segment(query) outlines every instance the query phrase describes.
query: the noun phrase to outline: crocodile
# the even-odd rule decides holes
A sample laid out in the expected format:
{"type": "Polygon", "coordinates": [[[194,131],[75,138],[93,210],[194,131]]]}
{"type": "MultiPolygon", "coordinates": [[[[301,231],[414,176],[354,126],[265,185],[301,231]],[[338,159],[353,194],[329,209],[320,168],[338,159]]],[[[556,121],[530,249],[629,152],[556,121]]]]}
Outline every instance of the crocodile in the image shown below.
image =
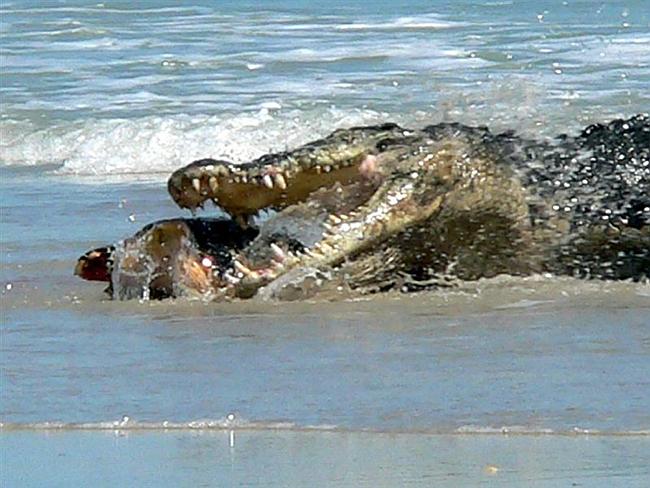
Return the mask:
{"type": "MultiPolygon", "coordinates": [[[[291,151],[269,154],[242,166],[212,159],[199,160],[174,172],[167,183],[170,194],[179,206],[194,211],[211,200],[235,220],[196,239],[190,225],[182,234],[182,245],[170,245],[170,252],[159,254],[168,265],[149,264],[165,277],[154,294],[173,296],[190,291],[216,299],[259,296],[286,298],[287,289],[304,289],[306,282],[318,282],[318,287],[364,293],[394,289],[417,290],[502,274],[521,275],[543,272],[602,279],[646,279],[650,274],[650,125],[647,114],[587,127],[577,136],[562,135],[549,142],[526,139],[511,131],[495,134],[485,127],[471,127],[455,123],[436,124],[415,131],[392,124],[338,130],[324,138],[291,151]],[[207,242],[223,251],[219,260],[209,257],[211,273],[199,273],[207,242]],[[278,213],[257,227],[252,221],[259,211],[270,208],[278,213]]],[[[156,223],[125,242],[142,256],[154,256],[151,243],[166,241],[175,234],[167,221],[156,223]]],[[[106,253],[93,250],[77,264],[80,276],[90,278],[93,267],[106,270],[106,253]]]]}
{"type": "Polygon", "coordinates": [[[253,296],[261,288],[295,269],[336,270],[350,288],[384,290],[400,286],[409,290],[438,284],[449,276],[469,280],[505,273],[523,275],[542,272],[605,279],[644,279],[650,275],[650,123],[647,115],[588,126],[577,136],[561,135],[551,141],[535,141],[518,136],[512,131],[495,134],[488,129],[447,122],[412,131],[393,124],[338,130],[324,138],[291,151],[267,155],[241,166],[210,159],[199,160],[173,173],[168,182],[169,193],[180,207],[195,209],[210,200],[244,225],[260,210],[268,208],[296,213],[313,198],[315,190],[336,184],[349,189],[363,180],[377,183],[350,211],[340,212],[335,206],[320,205],[328,214],[322,222],[319,237],[299,253],[274,248],[275,258],[261,265],[244,248],[235,259],[229,272],[228,295],[243,297],[253,296]]]}

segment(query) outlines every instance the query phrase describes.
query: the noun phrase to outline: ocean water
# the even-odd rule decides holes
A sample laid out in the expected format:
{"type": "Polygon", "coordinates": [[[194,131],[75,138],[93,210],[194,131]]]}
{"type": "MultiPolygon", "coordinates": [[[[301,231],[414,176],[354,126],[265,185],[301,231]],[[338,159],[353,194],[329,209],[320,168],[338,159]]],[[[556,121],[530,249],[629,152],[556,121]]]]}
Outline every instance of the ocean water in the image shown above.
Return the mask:
{"type": "Polygon", "coordinates": [[[650,442],[650,284],[594,282],[544,276],[493,279],[414,296],[392,295],[345,303],[211,304],[179,300],[162,302],[109,302],[98,285],[71,276],[76,258],[90,248],[123,238],[153,220],[186,214],[174,206],[163,184],[171,170],[204,156],[242,161],[314,140],[337,128],[391,120],[412,127],[443,121],[483,124],[497,130],[512,128],[536,139],[577,132],[587,124],[650,111],[650,10],[646,1],[430,1],[326,2],[281,1],[155,2],[5,1],[0,4],[0,404],[1,486],[44,486],[148,484],[165,473],[168,486],[252,485],[393,486],[405,484],[547,486],[570,482],[592,486],[648,486],[650,442]],[[125,469],[106,472],[92,467],[115,460],[125,469]],[[51,475],[43,479],[34,468],[41,461],[51,475]],[[269,475],[251,477],[262,466],[269,475]]]}

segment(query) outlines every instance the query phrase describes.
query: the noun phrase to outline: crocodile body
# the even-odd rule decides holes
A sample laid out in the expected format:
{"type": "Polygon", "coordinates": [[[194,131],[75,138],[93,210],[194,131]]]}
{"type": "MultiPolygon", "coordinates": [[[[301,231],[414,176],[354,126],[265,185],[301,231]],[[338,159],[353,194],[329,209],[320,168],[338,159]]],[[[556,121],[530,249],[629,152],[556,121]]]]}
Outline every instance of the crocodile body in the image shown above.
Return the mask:
{"type": "Polygon", "coordinates": [[[398,288],[408,290],[444,285],[456,279],[470,280],[504,273],[522,275],[541,272],[606,279],[645,279],[650,273],[650,124],[647,116],[642,115],[588,127],[578,137],[562,136],[547,143],[524,139],[511,132],[494,134],[487,129],[453,124],[439,124],[412,131],[393,124],[338,130],[329,136],[289,152],[268,155],[241,166],[209,159],[198,161],[176,171],[169,180],[169,192],[181,207],[194,209],[210,199],[245,227],[259,210],[273,208],[279,212],[261,226],[258,237],[234,252],[232,261],[222,264],[212,285],[214,297],[250,297],[280,281],[321,272],[332,284],[362,293],[398,288]]]}

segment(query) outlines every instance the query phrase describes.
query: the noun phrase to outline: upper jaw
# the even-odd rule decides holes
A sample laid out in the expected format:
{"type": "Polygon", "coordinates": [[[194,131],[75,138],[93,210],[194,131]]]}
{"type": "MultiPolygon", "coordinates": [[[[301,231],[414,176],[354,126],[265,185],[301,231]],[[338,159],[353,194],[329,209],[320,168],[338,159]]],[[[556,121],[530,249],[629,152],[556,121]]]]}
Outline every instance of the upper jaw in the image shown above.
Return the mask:
{"type": "Polygon", "coordinates": [[[182,208],[193,210],[203,206],[209,199],[235,218],[243,217],[244,222],[250,216],[265,208],[283,208],[292,204],[303,201],[314,191],[322,187],[328,187],[338,182],[346,184],[367,178],[372,166],[364,162],[370,157],[363,153],[353,155],[350,159],[330,164],[295,165],[288,169],[286,164],[250,164],[237,166],[227,162],[209,159],[197,161],[174,172],[168,182],[168,190],[175,202],[182,208]]]}
{"type": "Polygon", "coordinates": [[[232,216],[246,221],[248,217],[265,208],[282,208],[306,200],[311,193],[321,187],[328,187],[337,182],[345,184],[357,181],[374,172],[373,164],[368,164],[368,158],[377,155],[405,137],[411,137],[414,133],[393,124],[386,124],[380,126],[360,127],[339,130],[324,138],[291,151],[265,155],[250,163],[239,165],[212,159],[205,159],[194,162],[174,172],[168,181],[168,188],[172,197],[179,206],[193,210],[204,205],[204,201],[211,200],[232,216]]]}

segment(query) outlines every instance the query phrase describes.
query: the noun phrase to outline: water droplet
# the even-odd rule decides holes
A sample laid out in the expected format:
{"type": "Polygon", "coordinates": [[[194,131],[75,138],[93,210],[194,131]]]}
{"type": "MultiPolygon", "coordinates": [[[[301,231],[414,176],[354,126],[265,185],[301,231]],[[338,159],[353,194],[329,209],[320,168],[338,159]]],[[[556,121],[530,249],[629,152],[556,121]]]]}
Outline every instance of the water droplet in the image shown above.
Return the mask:
{"type": "Polygon", "coordinates": [[[131,214],[128,216],[128,220],[131,222],[135,222],[136,221],[136,217],[135,214],[131,214]]]}
{"type": "Polygon", "coordinates": [[[9,291],[13,288],[13,284],[11,283],[7,283],[5,286],[6,290],[9,291]]]}

